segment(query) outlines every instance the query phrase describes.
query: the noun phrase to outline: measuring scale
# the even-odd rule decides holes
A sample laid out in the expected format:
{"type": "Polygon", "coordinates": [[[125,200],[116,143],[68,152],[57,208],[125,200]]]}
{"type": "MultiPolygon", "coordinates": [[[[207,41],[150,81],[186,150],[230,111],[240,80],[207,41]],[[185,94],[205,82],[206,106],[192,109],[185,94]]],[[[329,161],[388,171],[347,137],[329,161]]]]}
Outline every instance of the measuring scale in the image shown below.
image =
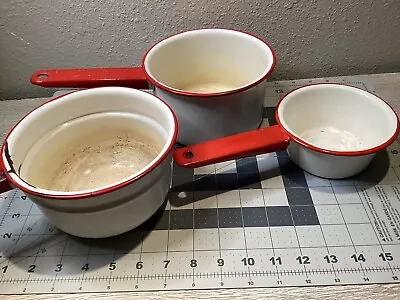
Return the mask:
{"type": "MultiPolygon", "coordinates": [[[[342,180],[322,179],[303,172],[293,164],[285,151],[241,159],[194,169],[175,168],[171,192],[162,209],[140,228],[117,237],[95,240],[82,239],[66,235],[49,224],[36,205],[16,190],[0,195],[0,294],[31,293],[131,291],[231,288],[388,283],[399,282],[400,271],[400,145],[397,140],[386,151],[379,153],[366,171],[353,178],[342,180]]],[[[281,95],[296,87],[311,82],[337,82],[335,78],[268,83],[266,94],[264,126],[274,125],[274,106],[281,95]]],[[[373,92],[373,86],[357,77],[349,77],[339,81],[373,92]]]]}

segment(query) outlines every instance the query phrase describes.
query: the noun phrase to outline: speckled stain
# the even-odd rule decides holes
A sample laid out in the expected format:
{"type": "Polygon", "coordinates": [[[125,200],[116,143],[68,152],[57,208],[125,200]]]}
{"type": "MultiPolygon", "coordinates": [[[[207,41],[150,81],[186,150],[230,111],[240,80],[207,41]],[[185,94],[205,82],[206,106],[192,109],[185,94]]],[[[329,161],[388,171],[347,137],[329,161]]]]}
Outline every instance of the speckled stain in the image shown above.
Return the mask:
{"type": "Polygon", "coordinates": [[[395,71],[400,70],[400,36],[400,0],[357,0],[279,0],[261,1],[217,0],[213,1],[197,0],[186,1],[180,0],[163,1],[159,0],[118,0],[104,1],[98,0],[70,1],[40,0],[9,0],[0,2],[0,99],[6,99],[50,94],[50,90],[34,87],[29,82],[29,76],[35,70],[45,68],[58,68],[114,66],[137,66],[146,49],[159,39],[176,32],[199,27],[228,27],[249,31],[267,40],[277,52],[278,64],[270,79],[284,79],[395,71]]]}

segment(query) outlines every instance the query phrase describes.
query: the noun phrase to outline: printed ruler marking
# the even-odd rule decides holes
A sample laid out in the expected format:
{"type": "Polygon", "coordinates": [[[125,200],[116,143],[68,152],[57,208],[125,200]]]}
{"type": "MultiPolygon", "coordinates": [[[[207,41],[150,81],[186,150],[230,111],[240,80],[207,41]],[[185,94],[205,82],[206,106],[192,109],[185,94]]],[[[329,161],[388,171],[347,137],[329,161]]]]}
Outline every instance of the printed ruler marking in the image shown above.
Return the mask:
{"type": "Polygon", "coordinates": [[[0,221],[0,229],[2,225],[3,226],[5,219],[8,215],[8,213],[12,205],[12,201],[15,196],[17,192],[17,190],[14,190],[12,195],[11,198],[9,196],[1,195],[0,196],[0,201],[2,202],[6,200],[7,199],[11,199],[7,201],[9,202],[8,203],[4,212],[4,214],[0,221]]]}
{"type": "MultiPolygon", "coordinates": [[[[400,267],[365,267],[363,268],[337,268],[336,270],[330,269],[308,269],[307,271],[300,269],[292,269],[273,271],[275,270],[265,271],[252,271],[230,272],[222,272],[223,277],[246,277],[253,276],[257,277],[262,276],[277,276],[278,274],[282,276],[297,275],[306,275],[306,273],[313,274],[335,274],[335,272],[348,274],[349,273],[363,273],[368,272],[368,273],[391,272],[392,270],[400,271],[400,267]]],[[[136,281],[141,280],[158,279],[162,278],[173,279],[200,278],[219,278],[221,275],[219,272],[213,272],[209,273],[184,273],[154,274],[129,275],[112,277],[106,276],[88,276],[84,278],[68,277],[57,277],[56,282],[77,282],[110,281],[131,280],[136,281]]],[[[32,278],[24,279],[20,278],[8,279],[1,281],[0,283],[24,283],[28,282],[45,283],[49,283],[55,280],[53,277],[47,278],[32,278]]]]}

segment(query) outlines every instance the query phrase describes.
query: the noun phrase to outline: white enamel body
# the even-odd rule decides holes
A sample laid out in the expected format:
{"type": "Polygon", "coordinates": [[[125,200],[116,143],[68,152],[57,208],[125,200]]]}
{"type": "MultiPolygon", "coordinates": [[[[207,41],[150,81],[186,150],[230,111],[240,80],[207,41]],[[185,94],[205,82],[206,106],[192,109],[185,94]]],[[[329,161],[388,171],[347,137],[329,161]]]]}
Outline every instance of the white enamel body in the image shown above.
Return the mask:
{"type": "Polygon", "coordinates": [[[174,94],[156,87],[154,93],[159,97],[167,102],[173,109],[177,117],[179,123],[178,138],[178,142],[188,145],[219,138],[255,129],[259,127],[263,118],[264,95],[265,89],[265,81],[247,90],[235,94],[198,99],[194,97],[174,94]]]}
{"type": "Polygon", "coordinates": [[[150,81],[155,87],[155,94],[168,103],[172,108],[177,116],[179,127],[178,137],[177,141],[185,145],[197,143],[255,129],[261,124],[262,118],[266,79],[275,66],[275,57],[273,51],[266,43],[251,35],[237,31],[222,29],[200,29],[186,32],[172,36],[158,43],[149,50],[144,59],[144,69],[150,81]]]}
{"type": "MultiPolygon", "coordinates": [[[[151,94],[138,90],[116,87],[104,87],[75,92],[49,102],[35,109],[19,122],[6,139],[10,156],[16,173],[12,172],[10,164],[4,150],[1,153],[6,172],[12,179],[11,184],[15,187],[22,189],[29,199],[36,203],[51,223],[67,233],[77,236],[92,238],[108,237],[123,233],[137,227],[157,211],[164,201],[171,186],[172,176],[172,145],[174,144],[177,130],[174,115],[167,105],[151,94]],[[67,124],[77,118],[88,115],[101,112],[128,113],[134,115],[153,132],[157,132],[157,137],[162,139],[163,148],[154,160],[143,169],[120,181],[94,190],[87,190],[76,192],[63,192],[47,190],[33,187],[21,180],[25,167],[21,167],[28,152],[41,137],[54,128],[62,124],[67,124]]],[[[49,168],[53,162],[48,161],[49,168]]],[[[68,144],[66,136],[64,142],[68,144]]]]}
{"type": "Polygon", "coordinates": [[[361,89],[339,84],[316,84],[297,89],[286,95],[278,106],[277,116],[281,125],[292,139],[288,148],[288,152],[293,162],[306,171],[317,176],[335,179],[350,177],[364,170],[372,160],[378,150],[382,150],[394,140],[398,131],[398,118],[393,109],[382,100],[374,95],[361,89]]]}
{"type": "MultiPolygon", "coordinates": [[[[33,201],[39,204],[40,209],[53,225],[66,232],[72,235],[87,238],[104,238],[118,235],[133,229],[149,219],[163,204],[171,186],[172,163],[172,154],[170,153],[162,163],[154,170],[136,182],[132,183],[125,187],[110,193],[104,195],[91,198],[91,203],[87,203],[88,199],[82,200],[48,200],[30,196],[33,201]],[[88,208],[75,210],[71,209],[64,209],[66,202],[86,202],[88,208]],[[94,202],[96,199],[104,203],[104,206],[99,206],[94,202]],[[52,205],[47,205],[50,201],[52,205]],[[108,206],[107,203],[113,203],[108,206]]],[[[79,203],[82,207],[85,203],[79,203]]]]}
{"type": "Polygon", "coordinates": [[[343,179],[357,174],[367,167],[375,155],[373,154],[358,156],[339,156],[322,153],[309,149],[293,141],[292,141],[288,148],[288,152],[293,162],[307,172],[316,176],[331,179],[343,179]]]}

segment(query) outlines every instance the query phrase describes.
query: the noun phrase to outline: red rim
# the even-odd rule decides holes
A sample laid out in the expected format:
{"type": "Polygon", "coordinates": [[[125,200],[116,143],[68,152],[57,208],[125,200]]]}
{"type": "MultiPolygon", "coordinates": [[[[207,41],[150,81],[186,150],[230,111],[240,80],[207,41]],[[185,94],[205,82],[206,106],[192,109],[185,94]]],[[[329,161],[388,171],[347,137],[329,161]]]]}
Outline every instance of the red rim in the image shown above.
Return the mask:
{"type": "Polygon", "coordinates": [[[263,81],[271,74],[274,69],[276,65],[276,55],[274,51],[270,45],[266,41],[255,35],[241,30],[226,28],[200,28],[198,29],[188,30],[176,33],[166,37],[162,39],[150,47],[145,53],[142,59],[142,68],[148,81],[152,83],[155,86],[161,89],[174,94],[193,97],[211,97],[222,96],[237,93],[251,88],[257,85],[263,81]],[[170,38],[184,33],[196,31],[200,31],[201,30],[223,30],[237,32],[245,34],[253,37],[257,39],[267,46],[271,52],[273,59],[271,67],[265,75],[256,81],[252,83],[239,88],[227,91],[222,92],[210,93],[200,93],[183,91],[166,86],[159,82],[153,79],[151,75],[147,71],[145,67],[145,61],[148,54],[155,46],[166,40],[170,38]]]}
{"type": "MultiPolygon", "coordinates": [[[[24,187],[17,183],[8,173],[2,159],[0,159],[0,171],[2,171],[7,179],[13,186],[30,195],[36,196],[53,200],[78,200],[91,197],[102,195],[116,190],[126,186],[138,180],[151,172],[159,165],[160,165],[172,150],[176,141],[178,130],[178,124],[176,116],[171,107],[167,103],[156,96],[146,91],[141,91],[159,99],[169,110],[173,116],[174,124],[174,133],[170,144],[159,159],[154,162],[147,170],[130,179],[115,185],[106,188],[95,190],[91,192],[68,195],[64,194],[56,195],[49,193],[42,193],[24,187]]],[[[66,94],[58,96],[47,101],[46,101],[29,112],[16,123],[7,134],[2,146],[0,155],[3,155],[7,139],[22,120],[42,106],[68,95],[79,91],[73,91],[66,94]]],[[[108,87],[100,87],[96,89],[110,88],[108,87]]],[[[87,88],[82,90],[88,90],[87,88]]]]}
{"type": "Polygon", "coordinates": [[[304,85],[300,87],[294,89],[285,94],[278,102],[275,113],[275,117],[279,126],[281,126],[293,141],[311,150],[318,152],[332,155],[337,156],[359,156],[371,154],[375,153],[386,148],[395,141],[399,133],[400,125],[399,119],[393,107],[380,97],[370,92],[363,89],[346,84],[341,83],[327,82],[321,83],[316,83],[304,85]],[[396,129],[392,137],[385,142],[375,147],[363,150],[357,151],[343,151],[331,150],[317,147],[308,143],[302,139],[290,133],[282,124],[279,117],[278,110],[279,106],[284,99],[290,94],[295,91],[301,89],[311,86],[315,86],[316,85],[337,85],[344,86],[360,90],[367,93],[372,95],[378,98],[390,108],[396,117],[397,121],[396,129]]]}

